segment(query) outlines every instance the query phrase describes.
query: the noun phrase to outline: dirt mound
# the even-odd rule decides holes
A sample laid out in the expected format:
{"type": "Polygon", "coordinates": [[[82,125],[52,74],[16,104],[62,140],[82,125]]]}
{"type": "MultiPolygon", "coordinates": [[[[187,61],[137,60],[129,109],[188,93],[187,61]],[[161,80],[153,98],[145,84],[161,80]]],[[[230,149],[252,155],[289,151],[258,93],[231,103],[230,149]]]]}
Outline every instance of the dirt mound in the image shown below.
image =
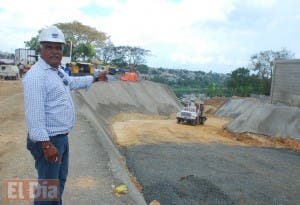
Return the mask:
{"type": "Polygon", "coordinates": [[[224,104],[218,111],[217,109],[216,115],[226,117],[234,118],[231,122],[226,125],[226,128],[233,132],[240,133],[248,132],[253,133],[260,134],[277,137],[291,138],[293,139],[300,140],[300,129],[299,125],[300,121],[300,109],[296,107],[282,106],[265,103],[261,103],[259,100],[251,99],[231,99],[224,104]]]}
{"type": "Polygon", "coordinates": [[[213,97],[213,98],[205,100],[204,104],[205,104],[204,112],[207,114],[214,114],[218,108],[222,106],[227,100],[226,98],[222,97],[213,97]]]}

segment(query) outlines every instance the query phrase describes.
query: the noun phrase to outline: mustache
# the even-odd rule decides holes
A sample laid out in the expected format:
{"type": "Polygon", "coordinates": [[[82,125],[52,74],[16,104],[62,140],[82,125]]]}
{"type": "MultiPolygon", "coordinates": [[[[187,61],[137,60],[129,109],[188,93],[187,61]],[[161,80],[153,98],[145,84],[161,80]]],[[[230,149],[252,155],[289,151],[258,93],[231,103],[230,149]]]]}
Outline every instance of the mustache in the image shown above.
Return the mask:
{"type": "Polygon", "coordinates": [[[57,54],[54,54],[50,55],[50,58],[59,58],[59,55],[57,54]]]}

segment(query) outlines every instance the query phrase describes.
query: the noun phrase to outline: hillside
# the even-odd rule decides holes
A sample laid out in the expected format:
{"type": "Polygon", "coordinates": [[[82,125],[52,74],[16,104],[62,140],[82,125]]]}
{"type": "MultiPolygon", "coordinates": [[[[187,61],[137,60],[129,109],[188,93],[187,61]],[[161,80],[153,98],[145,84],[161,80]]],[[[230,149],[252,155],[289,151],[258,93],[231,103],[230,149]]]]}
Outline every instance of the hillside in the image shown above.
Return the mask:
{"type": "Polygon", "coordinates": [[[181,69],[175,69],[153,68],[142,68],[138,69],[140,73],[148,76],[149,80],[166,84],[170,86],[170,87],[175,93],[178,97],[183,95],[181,94],[198,93],[205,93],[209,85],[214,85],[222,89],[226,88],[226,83],[229,76],[226,74],[210,72],[196,71],[192,71],[181,69]]]}

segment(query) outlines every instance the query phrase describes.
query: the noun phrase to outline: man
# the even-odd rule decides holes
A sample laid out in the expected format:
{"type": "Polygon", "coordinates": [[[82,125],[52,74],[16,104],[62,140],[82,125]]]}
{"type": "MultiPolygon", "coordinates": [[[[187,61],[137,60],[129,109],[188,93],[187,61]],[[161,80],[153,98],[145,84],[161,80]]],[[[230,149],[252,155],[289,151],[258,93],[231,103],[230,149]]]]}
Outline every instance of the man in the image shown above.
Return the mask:
{"type": "Polygon", "coordinates": [[[90,76],[74,77],[70,76],[63,71],[60,66],[62,58],[65,41],[64,35],[61,30],[54,26],[50,26],[42,31],[39,36],[41,55],[37,62],[27,73],[23,79],[24,98],[26,123],[28,131],[27,143],[27,147],[35,159],[35,165],[38,175],[38,179],[58,179],[60,195],[58,201],[40,201],[36,199],[34,204],[49,204],[62,205],[61,199],[68,172],[69,149],[68,138],[68,134],[72,128],[75,117],[75,112],[70,90],[82,88],[87,88],[94,82],[101,80],[107,80],[105,71],[98,75],[90,76]]]}
{"type": "Polygon", "coordinates": [[[66,68],[65,66],[64,70],[69,76],[71,76],[71,70],[69,64],[70,63],[66,63],[66,68]]]}
{"type": "Polygon", "coordinates": [[[18,65],[19,73],[19,77],[22,78],[23,74],[24,65],[20,63],[18,65]]]}

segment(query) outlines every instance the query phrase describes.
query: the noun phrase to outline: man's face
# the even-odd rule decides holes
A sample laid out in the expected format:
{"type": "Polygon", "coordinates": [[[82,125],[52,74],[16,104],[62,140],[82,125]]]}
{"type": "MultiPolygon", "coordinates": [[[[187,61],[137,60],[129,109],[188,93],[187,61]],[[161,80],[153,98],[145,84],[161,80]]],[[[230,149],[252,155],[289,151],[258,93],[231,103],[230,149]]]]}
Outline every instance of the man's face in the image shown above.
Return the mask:
{"type": "Polygon", "coordinates": [[[59,43],[48,42],[44,42],[42,43],[41,44],[41,55],[42,59],[46,61],[49,65],[55,68],[58,68],[61,63],[63,52],[63,44],[59,43]]]}

